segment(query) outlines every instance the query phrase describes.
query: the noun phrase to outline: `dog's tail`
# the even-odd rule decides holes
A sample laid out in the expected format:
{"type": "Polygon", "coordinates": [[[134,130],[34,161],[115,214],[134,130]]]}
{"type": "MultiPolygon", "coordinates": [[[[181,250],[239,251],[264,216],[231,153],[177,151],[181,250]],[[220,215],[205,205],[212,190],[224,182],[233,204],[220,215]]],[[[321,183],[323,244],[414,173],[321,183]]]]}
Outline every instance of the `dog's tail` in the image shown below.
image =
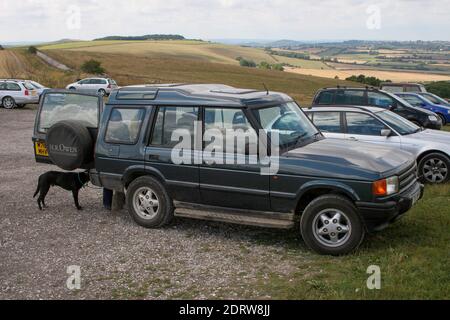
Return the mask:
{"type": "Polygon", "coordinates": [[[38,184],[35,194],[34,193],[33,198],[35,198],[39,192],[40,188],[39,184],[38,184]]]}

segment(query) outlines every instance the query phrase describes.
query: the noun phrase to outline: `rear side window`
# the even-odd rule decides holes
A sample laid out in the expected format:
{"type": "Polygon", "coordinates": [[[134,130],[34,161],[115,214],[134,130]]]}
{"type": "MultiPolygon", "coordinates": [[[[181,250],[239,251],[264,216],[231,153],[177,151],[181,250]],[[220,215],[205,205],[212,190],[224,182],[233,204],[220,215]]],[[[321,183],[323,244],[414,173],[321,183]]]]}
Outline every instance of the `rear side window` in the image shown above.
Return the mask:
{"type": "Polygon", "coordinates": [[[333,103],[334,93],[333,91],[325,91],[320,94],[316,102],[318,104],[331,104],[333,103]]]}
{"type": "Polygon", "coordinates": [[[364,97],[365,91],[347,90],[345,91],[339,91],[336,96],[336,99],[335,104],[352,105],[365,105],[364,97]]]}
{"type": "Polygon", "coordinates": [[[192,146],[194,146],[194,135],[195,123],[198,119],[199,109],[198,107],[160,107],[158,112],[153,131],[151,145],[172,148],[176,146],[180,140],[172,141],[172,135],[177,130],[187,130],[192,138],[192,146]]]}
{"type": "Polygon", "coordinates": [[[98,128],[99,108],[99,98],[95,96],[90,96],[77,94],[59,93],[50,93],[45,95],[42,105],[42,107],[39,118],[39,123],[38,128],[39,132],[45,133],[51,126],[60,121],[67,120],[75,120],[84,121],[91,128],[98,128]]]}
{"type": "Polygon", "coordinates": [[[21,91],[21,87],[16,83],[6,83],[6,90],[13,91],[21,91]]]}
{"type": "Polygon", "coordinates": [[[383,123],[371,116],[367,114],[352,112],[346,112],[347,130],[347,134],[364,135],[377,136],[381,136],[381,131],[386,128],[383,123]]]}
{"type": "Polygon", "coordinates": [[[314,113],[314,123],[322,132],[335,133],[341,133],[341,129],[340,112],[318,112],[314,113]]]}
{"type": "Polygon", "coordinates": [[[108,125],[105,140],[108,143],[132,144],[136,144],[138,139],[141,128],[144,115],[144,109],[116,108],[112,111],[108,125]]]}

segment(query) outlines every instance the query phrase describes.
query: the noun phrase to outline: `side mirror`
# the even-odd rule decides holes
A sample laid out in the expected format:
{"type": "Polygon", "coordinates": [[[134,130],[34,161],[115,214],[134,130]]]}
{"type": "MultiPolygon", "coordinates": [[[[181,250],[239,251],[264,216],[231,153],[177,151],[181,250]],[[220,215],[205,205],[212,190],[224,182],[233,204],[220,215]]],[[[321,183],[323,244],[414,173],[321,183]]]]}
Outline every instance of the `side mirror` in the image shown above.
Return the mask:
{"type": "Polygon", "coordinates": [[[390,136],[391,136],[392,132],[392,130],[388,129],[382,129],[381,131],[381,135],[382,137],[386,137],[386,138],[390,136]]]}

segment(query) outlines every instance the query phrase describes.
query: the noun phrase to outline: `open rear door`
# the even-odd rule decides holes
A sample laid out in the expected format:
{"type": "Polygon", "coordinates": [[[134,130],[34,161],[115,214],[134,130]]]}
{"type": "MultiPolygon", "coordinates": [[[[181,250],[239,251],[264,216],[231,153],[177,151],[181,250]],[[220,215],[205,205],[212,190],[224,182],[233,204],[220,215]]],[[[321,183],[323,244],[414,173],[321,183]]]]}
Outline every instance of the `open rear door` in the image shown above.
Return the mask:
{"type": "Polygon", "coordinates": [[[36,162],[41,163],[54,164],[49,156],[47,141],[47,133],[52,126],[59,122],[69,120],[81,121],[86,124],[93,141],[96,141],[98,132],[99,125],[103,108],[103,98],[96,94],[80,93],[67,90],[45,90],[42,95],[36,116],[33,137],[33,144],[36,162]]]}

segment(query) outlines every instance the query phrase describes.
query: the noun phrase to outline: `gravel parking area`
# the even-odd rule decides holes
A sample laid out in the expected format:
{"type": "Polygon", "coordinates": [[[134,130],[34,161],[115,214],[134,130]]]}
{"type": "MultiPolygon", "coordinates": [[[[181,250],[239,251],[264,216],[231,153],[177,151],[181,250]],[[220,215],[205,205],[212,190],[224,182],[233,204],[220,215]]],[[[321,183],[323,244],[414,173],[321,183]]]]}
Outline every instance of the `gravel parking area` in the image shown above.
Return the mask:
{"type": "Polygon", "coordinates": [[[90,188],[83,189],[80,194],[80,202],[84,209],[81,213],[75,209],[71,193],[55,188],[51,190],[47,198],[48,209],[41,212],[32,198],[40,174],[57,168],[35,164],[31,139],[36,108],[28,107],[10,111],[0,108],[0,134],[1,138],[0,161],[0,299],[160,299],[271,298],[264,293],[264,283],[271,275],[313,277],[318,271],[308,265],[315,258],[305,247],[295,231],[281,231],[181,219],[176,219],[169,227],[159,230],[147,230],[136,225],[125,210],[118,212],[106,212],[101,205],[101,190],[90,188]],[[66,286],[68,266],[81,267],[81,290],[71,291],[66,286]]]}

